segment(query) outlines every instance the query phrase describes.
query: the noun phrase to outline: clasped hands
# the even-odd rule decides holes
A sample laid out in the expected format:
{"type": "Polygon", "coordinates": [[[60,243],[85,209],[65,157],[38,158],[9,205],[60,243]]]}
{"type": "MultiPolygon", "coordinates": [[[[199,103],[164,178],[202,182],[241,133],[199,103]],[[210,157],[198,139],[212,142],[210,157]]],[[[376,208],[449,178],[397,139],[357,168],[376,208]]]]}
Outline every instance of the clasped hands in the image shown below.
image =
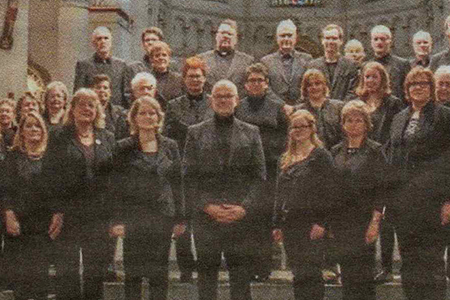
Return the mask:
{"type": "Polygon", "coordinates": [[[204,212],[211,216],[215,220],[220,223],[232,223],[236,221],[240,220],[244,218],[246,214],[246,210],[242,206],[238,205],[228,204],[209,204],[204,207],[204,212]]]}

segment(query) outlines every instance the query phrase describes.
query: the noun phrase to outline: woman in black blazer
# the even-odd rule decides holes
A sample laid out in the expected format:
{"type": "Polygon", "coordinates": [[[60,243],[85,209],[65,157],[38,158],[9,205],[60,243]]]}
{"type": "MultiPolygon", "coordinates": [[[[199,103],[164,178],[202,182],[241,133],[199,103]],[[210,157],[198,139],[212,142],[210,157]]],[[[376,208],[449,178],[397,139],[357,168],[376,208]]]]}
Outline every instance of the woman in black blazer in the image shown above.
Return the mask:
{"type": "Polygon", "coordinates": [[[422,67],[414,67],[405,79],[405,93],[410,105],[395,116],[391,126],[390,139],[386,145],[388,161],[393,170],[393,184],[396,188],[392,196],[392,201],[387,208],[387,216],[393,219],[396,228],[402,260],[402,286],[408,299],[445,299],[446,286],[444,262],[442,258],[445,248],[444,230],[442,225],[448,225],[449,207],[450,192],[446,188],[450,184],[448,175],[441,176],[445,166],[444,162],[447,156],[450,144],[450,109],[435,102],[435,81],[431,71],[422,67]]]}
{"type": "Polygon", "coordinates": [[[346,138],[340,143],[332,148],[331,152],[335,162],[341,191],[335,204],[336,208],[330,218],[330,226],[333,233],[338,254],[337,258],[341,266],[344,300],[360,299],[375,300],[376,296],[375,285],[373,279],[373,275],[375,267],[375,250],[374,243],[378,236],[380,221],[382,216],[385,188],[384,181],[386,169],[386,162],[382,149],[382,145],[368,138],[369,133],[372,127],[368,105],[359,100],[354,100],[347,103],[342,110],[342,127],[346,138]]]}
{"type": "Polygon", "coordinates": [[[272,233],[274,240],[278,242],[284,239],[287,253],[294,275],[294,295],[296,300],[302,299],[317,300],[324,298],[324,287],[321,270],[323,261],[323,240],[329,215],[334,202],[333,197],[336,188],[334,184],[334,167],[332,158],[329,152],[322,147],[322,143],[317,136],[316,120],[312,114],[305,110],[298,110],[290,118],[287,150],[280,158],[274,218],[274,229],[272,233]]]}
{"type": "Polygon", "coordinates": [[[111,216],[112,203],[109,196],[110,186],[110,175],[113,165],[113,153],[115,146],[114,135],[105,129],[104,112],[97,95],[94,91],[82,88],[75,93],[64,120],[64,127],[52,133],[50,150],[53,160],[59,162],[54,170],[55,184],[57,186],[58,196],[64,203],[64,229],[58,242],[57,261],[57,294],[60,299],[80,299],[79,252],[82,247],[83,263],[84,299],[101,299],[102,285],[106,277],[108,264],[112,261],[113,254],[108,233],[111,216]]]}
{"type": "Polygon", "coordinates": [[[52,173],[47,148],[48,135],[45,123],[41,116],[36,112],[31,112],[22,117],[14,142],[12,151],[8,152],[3,172],[6,176],[2,182],[7,184],[2,199],[3,213],[5,217],[6,231],[4,252],[7,268],[4,274],[12,285],[15,293],[15,299],[23,300],[32,298],[42,300],[47,298],[49,292],[48,287],[48,273],[51,243],[59,234],[61,230],[63,217],[61,209],[51,192],[52,173]]]}
{"type": "Polygon", "coordinates": [[[149,279],[150,299],[161,300],[167,299],[168,285],[168,261],[172,232],[176,237],[184,232],[184,200],[182,190],[180,156],[176,142],[159,134],[164,118],[164,114],[157,100],[146,96],[136,100],[130,109],[128,118],[130,126],[131,136],[118,142],[117,156],[115,160],[114,185],[113,194],[115,206],[114,225],[111,230],[112,236],[125,236],[124,243],[124,261],[126,272],[125,292],[127,300],[134,300],[141,299],[141,292],[142,276],[149,279]]]}

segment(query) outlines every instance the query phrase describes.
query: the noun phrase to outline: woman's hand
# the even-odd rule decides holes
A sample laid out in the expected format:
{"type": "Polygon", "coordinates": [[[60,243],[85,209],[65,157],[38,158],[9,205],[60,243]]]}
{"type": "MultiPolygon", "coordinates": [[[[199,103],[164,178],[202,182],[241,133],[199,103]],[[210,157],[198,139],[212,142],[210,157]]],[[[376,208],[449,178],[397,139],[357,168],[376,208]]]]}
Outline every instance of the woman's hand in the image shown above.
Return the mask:
{"type": "Polygon", "coordinates": [[[381,212],[374,210],[371,221],[366,232],[365,239],[366,244],[371,244],[375,242],[378,238],[379,234],[379,229],[380,223],[384,215],[381,212]]]}
{"type": "Polygon", "coordinates": [[[274,229],[272,232],[272,236],[273,240],[277,243],[279,243],[283,242],[284,238],[283,234],[281,229],[274,229]]]}
{"type": "Polygon", "coordinates": [[[61,213],[57,213],[52,216],[52,219],[50,223],[48,232],[49,236],[52,240],[55,240],[57,238],[61,231],[63,226],[63,214],[61,213]]]}
{"type": "Polygon", "coordinates": [[[8,210],[5,212],[6,220],[6,229],[8,234],[12,236],[16,236],[20,235],[20,225],[15,214],[12,210],[8,210]]]}
{"type": "Polygon", "coordinates": [[[315,240],[320,239],[324,237],[325,229],[325,228],[317,224],[314,224],[312,227],[310,234],[310,238],[311,240],[315,240]]]}
{"type": "Polygon", "coordinates": [[[112,226],[109,233],[111,237],[116,237],[114,238],[120,237],[124,237],[125,235],[125,225],[121,224],[117,224],[117,225],[112,226]]]}
{"type": "Polygon", "coordinates": [[[450,202],[448,201],[444,203],[441,209],[441,225],[444,226],[449,224],[450,220],[450,202]]]}
{"type": "Polygon", "coordinates": [[[172,230],[173,235],[175,239],[184,234],[186,230],[186,225],[184,224],[175,224],[172,230]]]}

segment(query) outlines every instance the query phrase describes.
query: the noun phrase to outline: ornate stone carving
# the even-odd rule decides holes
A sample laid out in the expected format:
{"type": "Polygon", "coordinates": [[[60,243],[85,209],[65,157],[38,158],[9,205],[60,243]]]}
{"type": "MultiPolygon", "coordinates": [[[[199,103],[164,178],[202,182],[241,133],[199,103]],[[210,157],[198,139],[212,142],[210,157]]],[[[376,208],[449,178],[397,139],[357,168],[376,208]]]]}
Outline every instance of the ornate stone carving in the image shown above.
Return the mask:
{"type": "Polygon", "coordinates": [[[0,39],[0,48],[5,50],[9,50],[12,48],[13,42],[13,34],[15,22],[17,17],[18,7],[18,0],[8,0],[5,16],[2,35],[0,39]]]}

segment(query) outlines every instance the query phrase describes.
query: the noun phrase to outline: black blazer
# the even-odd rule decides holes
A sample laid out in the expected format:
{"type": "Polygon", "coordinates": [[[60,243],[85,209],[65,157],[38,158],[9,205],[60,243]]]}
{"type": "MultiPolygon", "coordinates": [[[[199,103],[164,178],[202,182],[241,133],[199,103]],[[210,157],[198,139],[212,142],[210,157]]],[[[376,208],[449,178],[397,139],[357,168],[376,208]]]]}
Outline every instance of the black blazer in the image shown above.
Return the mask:
{"type": "Polygon", "coordinates": [[[349,59],[345,57],[341,56],[338,60],[337,65],[335,70],[335,74],[331,74],[329,71],[324,57],[317,58],[309,62],[308,68],[314,68],[322,71],[327,79],[329,88],[330,88],[330,93],[329,97],[332,99],[344,100],[354,98],[354,94],[353,92],[356,86],[358,78],[358,66],[354,62],[349,59]]]}
{"type": "Polygon", "coordinates": [[[281,159],[279,165],[276,194],[276,200],[274,208],[273,225],[274,228],[294,228],[306,224],[318,224],[325,226],[329,219],[330,214],[335,202],[334,196],[336,192],[335,177],[335,168],[331,154],[325,149],[320,147],[313,150],[307,159],[292,165],[285,170],[281,170],[281,159]]]}
{"type": "Polygon", "coordinates": [[[105,110],[106,119],[105,117],[105,129],[113,133],[116,139],[119,140],[129,136],[130,134],[129,127],[127,119],[127,111],[122,107],[117,105],[113,105],[109,103],[105,110]]]}
{"type": "Polygon", "coordinates": [[[372,60],[381,63],[386,69],[389,75],[391,83],[392,95],[396,96],[406,104],[404,86],[404,82],[407,75],[411,69],[410,63],[408,60],[392,54],[388,54],[382,58],[372,58],[372,60]]]}
{"type": "Polygon", "coordinates": [[[114,164],[113,183],[111,192],[111,198],[114,202],[114,216],[115,222],[136,223],[145,224],[147,218],[153,215],[162,215],[174,218],[179,221],[184,220],[184,199],[181,176],[181,162],[178,147],[175,141],[160,135],[157,136],[158,146],[158,151],[155,157],[156,162],[154,165],[149,163],[145,155],[139,148],[139,142],[137,136],[132,136],[118,141],[114,164]]]}
{"type": "MultiPolygon", "coordinates": [[[[96,129],[95,134],[94,149],[95,157],[93,167],[93,178],[88,178],[86,170],[86,160],[82,150],[76,139],[75,127],[71,126],[65,126],[59,132],[54,132],[50,138],[51,142],[49,148],[51,159],[58,162],[54,167],[53,173],[58,187],[58,197],[64,201],[62,205],[65,215],[65,224],[70,228],[84,225],[88,228],[92,229],[109,223],[111,216],[111,211],[112,205],[108,195],[110,188],[110,175],[113,165],[113,154],[116,142],[113,134],[105,129],[96,129]]],[[[78,227],[77,230],[84,230],[78,227]]]]}
{"type": "Polygon", "coordinates": [[[439,66],[446,65],[450,65],[450,49],[447,49],[436,54],[431,57],[429,68],[434,72],[438,69],[439,66]]]}
{"type": "Polygon", "coordinates": [[[262,58],[261,62],[266,65],[269,71],[269,84],[272,91],[279,97],[289,104],[294,104],[300,97],[300,82],[307,67],[307,63],[313,58],[309,54],[296,51],[293,52],[293,58],[292,73],[290,78],[287,77],[285,73],[282,61],[282,54],[278,51],[262,58]]]}
{"type": "MultiPolygon", "coordinates": [[[[225,78],[221,78],[220,73],[217,67],[216,60],[216,56],[218,55],[215,50],[211,50],[197,55],[204,60],[207,66],[206,79],[207,84],[208,88],[212,88],[216,82],[222,79],[227,79],[233,82],[237,86],[239,95],[242,98],[245,94],[245,89],[244,87],[246,79],[245,77],[246,73],[246,68],[251,65],[254,61],[254,57],[247,54],[239,51],[235,51],[231,64],[226,74],[225,78]]],[[[209,89],[205,91],[210,92],[209,89]]]]}
{"type": "Polygon", "coordinates": [[[448,200],[449,194],[444,196],[439,193],[439,185],[448,185],[446,181],[435,182],[443,176],[438,176],[443,166],[449,166],[445,162],[450,147],[450,109],[441,105],[430,102],[422,109],[422,115],[420,119],[420,129],[414,142],[409,145],[405,144],[403,137],[404,131],[409,121],[412,111],[411,107],[406,108],[395,116],[391,127],[390,138],[385,147],[388,161],[391,166],[391,173],[390,178],[392,185],[396,187],[392,195],[391,210],[394,218],[399,219],[415,218],[414,224],[423,218],[424,222],[438,221],[439,212],[442,202],[448,200]]]}
{"type": "Polygon", "coordinates": [[[21,234],[32,234],[46,235],[53,214],[62,212],[61,201],[58,197],[54,197],[54,182],[56,174],[52,173],[52,166],[55,162],[46,154],[38,161],[32,161],[23,153],[17,150],[7,152],[6,160],[1,163],[4,168],[2,182],[5,186],[2,194],[2,205],[4,210],[11,209],[15,213],[18,218],[21,228],[21,234]],[[41,164],[40,168],[36,168],[36,164],[41,164]]]}
{"type": "Polygon", "coordinates": [[[95,53],[90,59],[79,61],[76,63],[74,85],[74,92],[83,87],[88,88],[92,85],[92,80],[95,75],[101,74],[105,74],[109,76],[111,80],[112,95],[111,96],[111,103],[115,105],[120,105],[124,107],[128,107],[129,100],[125,93],[127,85],[128,85],[126,76],[127,66],[124,60],[116,57],[112,57],[105,64],[95,53]]]}
{"type": "Polygon", "coordinates": [[[236,109],[235,116],[242,121],[258,126],[260,131],[266,162],[266,167],[275,170],[273,175],[275,177],[278,158],[284,150],[286,144],[286,140],[288,121],[283,110],[283,103],[273,101],[266,95],[264,98],[255,100],[258,103],[252,103],[253,99],[249,99],[249,97],[244,98],[236,109]]]}
{"type": "Polygon", "coordinates": [[[163,131],[163,135],[164,135],[177,141],[180,149],[184,149],[185,142],[188,129],[189,126],[197,124],[212,117],[214,113],[210,107],[207,93],[203,93],[201,101],[197,102],[194,100],[190,100],[186,94],[170,101],[169,101],[165,117],[163,131]]]}
{"type": "Polygon", "coordinates": [[[323,143],[326,149],[331,149],[335,145],[342,141],[343,136],[341,128],[341,112],[344,105],[344,102],[338,100],[328,99],[322,107],[320,111],[318,111],[310,104],[309,100],[297,106],[295,106],[295,110],[304,109],[308,111],[316,117],[317,131],[318,136],[323,143]]]}
{"type": "Polygon", "coordinates": [[[219,146],[216,120],[213,118],[198,124],[189,127],[186,143],[183,162],[183,171],[186,188],[186,202],[190,207],[201,213],[205,205],[211,203],[217,204],[226,203],[242,205],[249,215],[252,209],[256,207],[260,196],[261,185],[266,176],[265,160],[259,131],[257,127],[241,121],[237,119],[233,119],[229,161],[221,161],[220,155],[222,150],[219,146]]]}

